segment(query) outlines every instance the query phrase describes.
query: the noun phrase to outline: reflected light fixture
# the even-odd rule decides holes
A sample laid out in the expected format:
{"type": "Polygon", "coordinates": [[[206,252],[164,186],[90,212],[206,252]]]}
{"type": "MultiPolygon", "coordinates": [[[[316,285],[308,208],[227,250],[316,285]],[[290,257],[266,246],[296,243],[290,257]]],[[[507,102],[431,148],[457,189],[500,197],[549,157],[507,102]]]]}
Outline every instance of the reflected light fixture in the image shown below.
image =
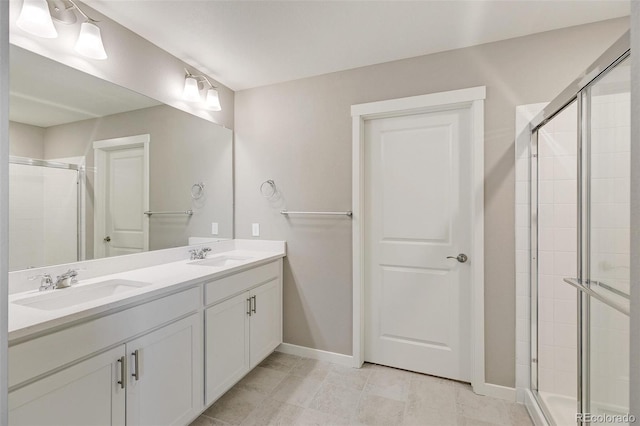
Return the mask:
{"type": "Polygon", "coordinates": [[[218,92],[217,89],[212,87],[213,88],[211,88],[207,90],[206,101],[206,108],[213,111],[220,111],[221,109],[218,92]]]}
{"type": "Polygon", "coordinates": [[[20,28],[29,33],[44,38],[57,38],[57,32],[53,23],[52,18],[59,22],[66,24],[74,24],[77,20],[74,10],[85,19],[80,28],[80,32],[74,48],[77,53],[89,58],[102,60],[107,58],[102,39],[100,29],[96,24],[97,21],[87,16],[73,0],[24,0],[23,6],[16,24],[20,28]]]}
{"type": "Polygon", "coordinates": [[[185,68],[185,82],[183,94],[184,99],[190,102],[198,102],[202,101],[200,90],[205,87],[205,82],[209,87],[207,90],[205,101],[205,108],[214,111],[220,111],[221,109],[217,87],[213,85],[207,77],[203,75],[196,75],[192,74],[187,70],[185,68]]]}
{"type": "Polygon", "coordinates": [[[82,22],[79,36],[75,45],[74,50],[82,55],[93,59],[102,60],[107,59],[107,55],[102,41],[100,29],[99,27],[89,20],[82,22]]]}
{"type": "Polygon", "coordinates": [[[44,38],[56,38],[58,34],[53,23],[51,15],[49,11],[48,5],[46,0],[24,0],[22,8],[16,23],[19,28],[33,35],[44,38]]]}

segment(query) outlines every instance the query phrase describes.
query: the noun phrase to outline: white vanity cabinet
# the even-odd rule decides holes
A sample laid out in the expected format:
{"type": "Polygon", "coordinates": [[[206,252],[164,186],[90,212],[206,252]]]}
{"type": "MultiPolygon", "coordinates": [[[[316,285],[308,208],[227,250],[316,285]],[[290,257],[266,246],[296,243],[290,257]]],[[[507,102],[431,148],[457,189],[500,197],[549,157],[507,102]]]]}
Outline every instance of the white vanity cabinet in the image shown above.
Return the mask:
{"type": "Polygon", "coordinates": [[[282,341],[282,287],[281,272],[282,264],[280,260],[248,271],[212,282],[205,285],[205,300],[213,304],[205,309],[205,405],[210,405],[276,348],[282,341]],[[248,289],[221,302],[218,301],[234,293],[234,289],[248,289]]]}
{"type": "Polygon", "coordinates": [[[186,424],[201,411],[202,405],[201,397],[202,389],[202,342],[200,315],[194,314],[141,337],[126,344],[128,363],[128,383],[126,387],[126,425],[181,425],[186,424]]]}
{"type": "Polygon", "coordinates": [[[249,371],[249,314],[248,291],[239,295],[206,309],[205,314],[205,405],[209,405],[231,387],[249,371]]]}
{"type": "Polygon", "coordinates": [[[251,313],[249,317],[250,327],[250,368],[254,367],[273,351],[282,341],[282,294],[281,285],[279,279],[274,279],[250,291],[251,313]]]}
{"type": "Polygon", "coordinates": [[[125,425],[125,390],[117,383],[122,377],[121,362],[125,357],[125,346],[121,345],[113,349],[88,359],[10,393],[9,400],[9,424],[19,426],[54,425],[82,426],[93,425],[125,425]]]}
{"type": "Polygon", "coordinates": [[[175,425],[186,424],[202,411],[202,323],[198,308],[200,304],[200,287],[188,290],[30,340],[9,348],[9,363],[13,365],[11,382],[27,379],[27,384],[9,392],[9,425],[175,425]],[[47,368],[58,366],[59,371],[51,374],[55,367],[41,373],[43,363],[47,368]],[[96,355],[90,355],[94,348],[103,350],[96,355]],[[116,344],[114,348],[105,350],[111,343],[116,344]],[[89,355],[79,362],[83,352],[89,355]]]}
{"type": "Polygon", "coordinates": [[[55,328],[11,340],[9,350],[9,424],[13,426],[56,425],[72,426],[103,425],[187,425],[275,349],[282,341],[282,258],[204,281],[193,281],[180,291],[179,282],[174,289],[125,305],[120,305],[90,317],[59,324],[55,328]]]}

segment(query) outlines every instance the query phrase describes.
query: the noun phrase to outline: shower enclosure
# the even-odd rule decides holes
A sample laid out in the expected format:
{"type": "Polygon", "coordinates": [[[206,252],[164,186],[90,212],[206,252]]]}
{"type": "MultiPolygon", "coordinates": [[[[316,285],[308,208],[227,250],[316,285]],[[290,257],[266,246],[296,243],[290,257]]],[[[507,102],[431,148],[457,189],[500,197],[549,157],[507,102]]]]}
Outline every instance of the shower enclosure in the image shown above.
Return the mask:
{"type": "Polygon", "coordinates": [[[55,264],[67,263],[81,260],[82,254],[81,237],[82,233],[82,166],[68,162],[43,160],[21,157],[11,156],[9,170],[9,191],[10,205],[9,218],[10,225],[9,246],[9,270],[12,271],[55,264]]]}
{"type": "Polygon", "coordinates": [[[530,248],[529,252],[530,290],[530,390],[547,423],[559,425],[587,424],[595,420],[601,424],[624,424],[629,422],[629,370],[630,162],[630,60],[628,33],[619,40],[582,76],[545,107],[530,123],[529,167],[530,191],[530,248]]]}

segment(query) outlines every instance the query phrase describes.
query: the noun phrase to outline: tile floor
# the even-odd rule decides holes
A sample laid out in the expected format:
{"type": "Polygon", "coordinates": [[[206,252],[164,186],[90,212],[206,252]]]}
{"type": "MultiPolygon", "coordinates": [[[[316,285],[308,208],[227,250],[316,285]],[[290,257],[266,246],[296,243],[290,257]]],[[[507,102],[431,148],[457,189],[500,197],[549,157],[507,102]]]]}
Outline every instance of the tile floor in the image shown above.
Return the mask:
{"type": "Polygon", "coordinates": [[[407,425],[415,426],[478,425],[528,426],[532,424],[524,406],[474,394],[469,385],[457,382],[367,363],[362,369],[349,368],[325,362],[275,352],[265,360],[203,413],[191,426],[258,425],[407,425]]]}

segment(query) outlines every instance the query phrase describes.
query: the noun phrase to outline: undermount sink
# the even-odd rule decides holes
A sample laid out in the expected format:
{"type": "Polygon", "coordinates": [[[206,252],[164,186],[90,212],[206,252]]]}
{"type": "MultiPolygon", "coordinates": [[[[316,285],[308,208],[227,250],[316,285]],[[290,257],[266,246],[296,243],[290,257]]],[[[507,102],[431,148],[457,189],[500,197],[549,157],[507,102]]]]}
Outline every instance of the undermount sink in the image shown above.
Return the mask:
{"type": "Polygon", "coordinates": [[[190,265],[209,266],[219,267],[234,266],[239,265],[248,261],[252,259],[251,257],[233,256],[224,255],[196,261],[187,263],[190,265]]]}
{"type": "Polygon", "coordinates": [[[12,303],[33,308],[44,310],[53,310],[62,309],[107,297],[129,292],[146,286],[152,284],[145,282],[135,281],[120,279],[112,279],[88,285],[48,291],[38,293],[32,296],[13,301],[12,303]]]}

